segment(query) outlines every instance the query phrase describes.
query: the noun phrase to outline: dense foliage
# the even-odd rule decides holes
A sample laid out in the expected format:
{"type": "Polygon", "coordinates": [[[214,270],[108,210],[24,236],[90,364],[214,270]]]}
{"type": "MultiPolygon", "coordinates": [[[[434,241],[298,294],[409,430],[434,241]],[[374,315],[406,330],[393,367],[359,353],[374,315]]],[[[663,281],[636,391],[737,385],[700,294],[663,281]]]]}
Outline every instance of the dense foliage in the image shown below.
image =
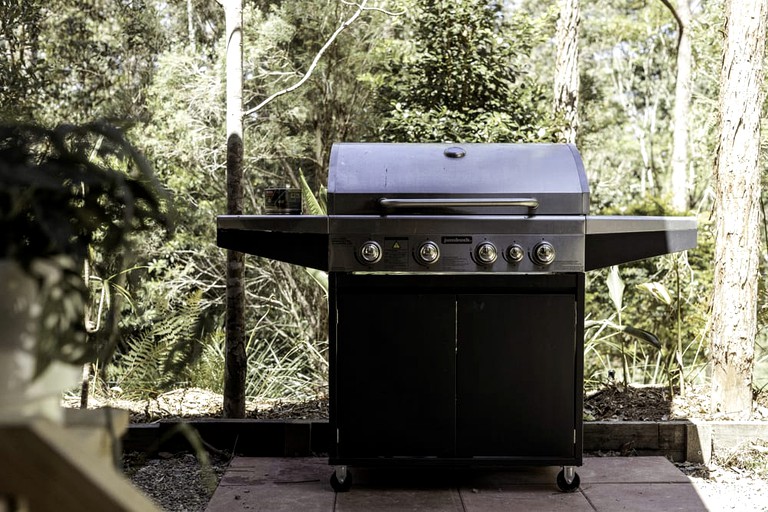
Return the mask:
{"type": "Polygon", "coordinates": [[[107,0],[93,0],[82,2],[68,0],[52,2],[3,0],[0,4],[0,51],[3,61],[8,63],[0,78],[3,110],[0,118],[34,120],[55,124],[65,122],[77,124],[107,118],[124,122],[142,117],[146,113],[144,93],[151,80],[156,56],[162,47],[165,35],[150,3],[145,1],[115,2],[107,0]]]}
{"type": "Polygon", "coordinates": [[[37,372],[41,374],[51,361],[83,362],[91,360],[97,354],[103,357],[114,351],[114,347],[85,342],[87,325],[88,269],[82,277],[83,268],[92,269],[104,276],[112,270],[120,273],[127,262],[133,234],[170,227],[168,208],[149,166],[141,154],[115,128],[99,123],[81,126],[61,125],[53,130],[30,124],[0,125],[0,258],[17,262],[25,272],[40,283],[42,310],[30,313],[40,319],[37,335],[37,372]]]}
{"type": "Polygon", "coordinates": [[[376,82],[383,85],[378,94],[384,108],[388,110],[379,134],[384,140],[409,141],[533,142],[553,139],[553,121],[550,112],[551,94],[549,84],[540,83],[530,71],[529,59],[534,43],[544,41],[529,18],[523,15],[505,15],[502,2],[491,0],[480,2],[457,2],[446,0],[412,2],[405,16],[396,22],[403,39],[389,44],[400,49],[397,58],[384,61],[376,82]]]}
{"type": "MultiPolygon", "coordinates": [[[[16,2],[0,0],[0,55],[8,65],[0,77],[0,117],[14,121],[33,120],[48,124],[106,118],[118,120],[152,163],[161,182],[173,196],[179,220],[175,238],[162,242],[159,233],[147,233],[135,242],[140,261],[123,290],[128,298],[122,324],[122,354],[107,378],[127,392],[188,383],[218,388],[223,374],[223,253],[215,245],[215,216],[224,211],[224,16],[217,3],[209,0],[86,2],[67,0],[16,2]]],[[[563,122],[552,115],[552,69],[557,2],[514,1],[395,0],[377,3],[339,36],[304,85],[245,118],[245,212],[261,212],[263,187],[299,184],[302,172],[317,193],[326,182],[329,148],[334,141],[423,141],[531,142],[555,140],[563,122]]],[[[581,28],[581,129],[577,140],[591,183],[593,213],[668,213],[671,130],[677,31],[674,19],[661,1],[600,0],[583,4],[581,28]]],[[[623,357],[646,363],[634,379],[661,381],[684,366],[687,379],[700,379],[711,282],[711,239],[706,222],[701,222],[700,248],[684,258],[667,257],[622,267],[619,274],[626,284],[620,323],[653,332],[662,342],[662,352],[623,334],[602,340],[590,330],[596,351],[587,353],[590,378],[598,382],[621,370],[623,357]],[[648,290],[667,289],[670,300],[648,290]]],[[[249,257],[246,282],[250,361],[249,394],[307,394],[321,389],[325,378],[326,291],[301,268],[249,257]]],[[[357,7],[337,0],[244,1],[244,110],[298,81],[329,36],[357,7]]],[[[713,156],[722,5],[716,1],[696,5],[692,27],[695,62],[690,153],[693,209],[705,221],[711,206],[709,183],[713,156]]],[[[618,319],[606,288],[607,270],[589,275],[587,310],[590,320],[618,319]]]]}

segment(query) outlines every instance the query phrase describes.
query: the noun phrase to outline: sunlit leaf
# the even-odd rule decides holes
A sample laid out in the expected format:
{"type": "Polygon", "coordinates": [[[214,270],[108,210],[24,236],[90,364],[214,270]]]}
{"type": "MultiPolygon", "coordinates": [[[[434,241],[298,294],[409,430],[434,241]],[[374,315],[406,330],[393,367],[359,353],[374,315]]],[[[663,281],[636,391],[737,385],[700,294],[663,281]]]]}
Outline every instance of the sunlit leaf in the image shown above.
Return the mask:
{"type": "Polygon", "coordinates": [[[328,281],[328,273],[321,270],[314,269],[310,268],[304,268],[307,272],[321,287],[327,295],[329,286],[328,281]]]}
{"type": "Polygon", "coordinates": [[[659,282],[649,282],[638,285],[638,288],[648,293],[654,297],[665,304],[670,305],[672,302],[672,298],[665,286],[659,282]]]}
{"type": "Polygon", "coordinates": [[[617,311],[621,311],[623,302],[623,294],[625,285],[619,274],[618,268],[616,265],[609,268],[607,280],[607,284],[609,291],[609,295],[617,311]]]}
{"type": "Polygon", "coordinates": [[[299,169],[299,177],[301,188],[303,201],[307,208],[308,212],[312,215],[326,215],[325,211],[321,206],[318,200],[312,191],[304,176],[303,172],[299,169]]]}

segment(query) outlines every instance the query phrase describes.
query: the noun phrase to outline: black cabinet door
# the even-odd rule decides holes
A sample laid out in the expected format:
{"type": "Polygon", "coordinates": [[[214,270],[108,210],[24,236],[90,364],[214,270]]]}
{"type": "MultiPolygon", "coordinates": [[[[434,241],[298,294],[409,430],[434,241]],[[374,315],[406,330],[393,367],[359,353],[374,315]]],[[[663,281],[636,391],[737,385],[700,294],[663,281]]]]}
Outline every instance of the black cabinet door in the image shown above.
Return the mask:
{"type": "Polygon", "coordinates": [[[461,457],[500,456],[538,458],[566,458],[574,456],[576,352],[576,302],[573,294],[483,294],[457,296],[457,321],[457,455],[461,457]]]}
{"type": "Polygon", "coordinates": [[[455,443],[455,400],[456,304],[454,295],[420,294],[412,289],[407,292],[377,293],[350,291],[337,297],[336,305],[335,346],[331,345],[335,398],[335,419],[338,430],[337,454],[340,458],[453,456],[455,443]]]}

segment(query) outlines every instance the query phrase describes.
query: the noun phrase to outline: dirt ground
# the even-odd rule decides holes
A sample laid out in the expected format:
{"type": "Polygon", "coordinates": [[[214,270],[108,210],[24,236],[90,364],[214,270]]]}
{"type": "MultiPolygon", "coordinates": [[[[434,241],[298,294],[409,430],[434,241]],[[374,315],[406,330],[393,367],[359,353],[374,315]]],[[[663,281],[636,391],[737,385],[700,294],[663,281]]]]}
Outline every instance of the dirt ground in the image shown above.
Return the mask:
{"type": "MultiPolygon", "coordinates": [[[[723,420],[728,418],[722,415],[709,414],[709,390],[703,386],[690,386],[683,396],[677,392],[671,397],[667,387],[627,387],[614,384],[586,394],[584,404],[584,419],[588,421],[600,420],[607,421],[662,421],[688,419],[723,420]]],[[[186,388],[166,392],[152,399],[131,400],[115,396],[110,397],[100,396],[90,397],[89,408],[94,407],[112,406],[129,411],[131,423],[147,423],[163,419],[193,419],[222,417],[222,395],[206,390],[195,388],[186,388]]],[[[321,396],[313,399],[297,401],[285,400],[248,400],[246,407],[246,417],[254,419],[328,419],[328,397],[321,396]]],[[[756,396],[751,420],[768,421],[768,388],[756,396]]],[[[79,407],[79,397],[73,395],[64,399],[67,407],[79,407]]]]}
{"type": "MultiPolygon", "coordinates": [[[[584,410],[585,420],[624,421],[661,421],[691,419],[714,420],[728,420],[727,416],[720,414],[710,414],[709,409],[709,389],[704,386],[690,386],[683,395],[676,390],[672,397],[667,387],[627,387],[616,384],[606,386],[595,392],[588,393],[585,397],[584,410]]],[[[768,390],[764,390],[755,397],[752,420],[768,421],[768,390]]]]}

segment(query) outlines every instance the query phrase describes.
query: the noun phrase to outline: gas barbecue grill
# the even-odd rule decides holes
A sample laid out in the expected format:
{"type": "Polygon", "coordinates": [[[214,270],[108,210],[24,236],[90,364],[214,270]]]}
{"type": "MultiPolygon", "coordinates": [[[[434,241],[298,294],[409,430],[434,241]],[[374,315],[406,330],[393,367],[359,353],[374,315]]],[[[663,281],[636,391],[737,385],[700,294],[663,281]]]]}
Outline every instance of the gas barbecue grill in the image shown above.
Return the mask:
{"type": "Polygon", "coordinates": [[[556,484],[564,491],[580,486],[575,467],[582,465],[584,271],[692,248],[696,245],[696,220],[685,217],[588,216],[589,190],[582,162],[575,146],[559,144],[387,144],[345,143],[333,145],[329,167],[327,216],[255,215],[218,217],[218,246],[329,271],[329,375],[332,487],[346,491],[352,483],[348,466],[407,466],[496,467],[530,465],[562,465],[556,484]]]}

